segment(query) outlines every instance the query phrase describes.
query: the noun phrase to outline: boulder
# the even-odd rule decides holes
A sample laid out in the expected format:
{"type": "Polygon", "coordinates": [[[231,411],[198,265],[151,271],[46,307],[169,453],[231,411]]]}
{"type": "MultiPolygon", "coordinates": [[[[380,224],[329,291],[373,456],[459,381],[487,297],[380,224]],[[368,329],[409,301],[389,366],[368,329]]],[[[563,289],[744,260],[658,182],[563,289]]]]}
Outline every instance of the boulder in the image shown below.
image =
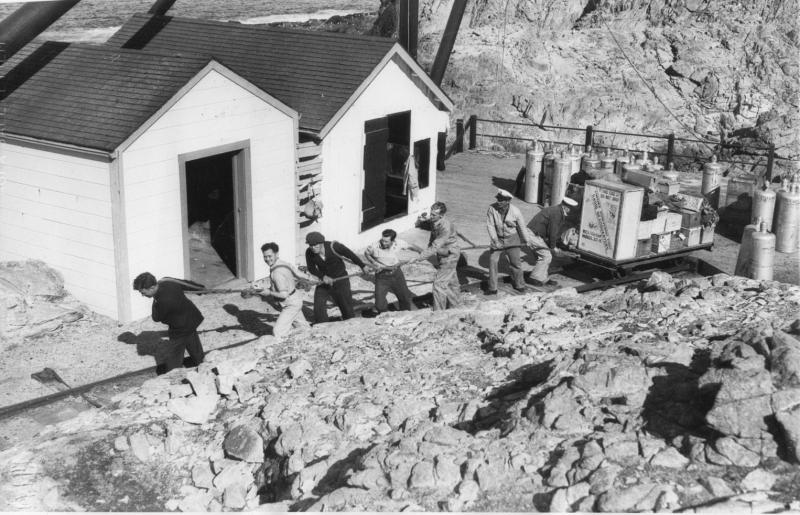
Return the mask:
{"type": "Polygon", "coordinates": [[[223,443],[223,448],[227,455],[246,462],[253,463],[262,463],[264,460],[264,443],[260,435],[253,429],[246,425],[241,425],[234,428],[227,434],[223,443]]]}
{"type": "Polygon", "coordinates": [[[793,387],[800,386],[800,342],[793,336],[787,333],[780,331],[775,331],[772,340],[773,344],[769,360],[770,364],[770,369],[776,384],[780,387],[793,387]]]}
{"type": "Polygon", "coordinates": [[[775,413],[776,419],[782,431],[784,439],[784,445],[791,459],[796,463],[800,463],[800,405],[796,405],[792,409],[785,411],[780,411],[775,413]]]}
{"type": "Polygon", "coordinates": [[[209,396],[217,397],[217,388],[214,374],[209,371],[205,373],[203,373],[193,370],[186,373],[186,379],[198,397],[209,396]]]}
{"type": "Polygon", "coordinates": [[[646,511],[653,511],[656,503],[664,488],[649,483],[623,488],[618,488],[607,492],[600,495],[597,501],[597,506],[600,511],[607,512],[646,511]]]}
{"type": "Polygon", "coordinates": [[[241,484],[245,485],[244,491],[246,492],[249,485],[253,483],[253,475],[251,471],[251,465],[243,462],[236,462],[234,465],[223,468],[213,479],[213,485],[216,489],[225,491],[232,484],[241,484]]]}
{"type": "Polygon", "coordinates": [[[167,404],[167,408],[174,414],[186,422],[199,425],[205,423],[216,408],[218,400],[216,393],[213,395],[208,395],[186,398],[170,399],[167,404]]]}
{"type": "Polygon", "coordinates": [[[129,444],[132,452],[137,459],[143,462],[147,462],[149,460],[151,455],[150,446],[145,435],[140,432],[138,432],[129,436],[129,444]]]}
{"type": "Polygon", "coordinates": [[[753,491],[767,491],[771,489],[778,479],[776,475],[762,469],[755,469],[747,474],[742,480],[740,484],[741,488],[746,492],[753,491]]]}
{"type": "Polygon", "coordinates": [[[246,498],[249,483],[241,482],[237,482],[229,485],[224,489],[223,496],[223,507],[230,509],[243,509],[247,503],[246,498]]]}
{"type": "Polygon", "coordinates": [[[303,358],[294,361],[289,365],[287,369],[287,373],[291,378],[296,379],[302,376],[312,368],[310,362],[303,358]]]}
{"type": "Polygon", "coordinates": [[[765,370],[712,369],[698,379],[701,392],[718,389],[713,405],[706,415],[706,420],[709,426],[725,435],[738,436],[750,438],[759,438],[767,429],[765,418],[772,414],[771,395],[774,390],[770,374],[765,370]]]}
{"type": "Polygon", "coordinates": [[[433,462],[425,460],[417,463],[412,467],[410,476],[408,480],[408,489],[432,489],[436,487],[436,482],[433,462]]]}
{"type": "Polygon", "coordinates": [[[678,450],[673,447],[668,447],[651,457],[650,464],[654,466],[658,466],[670,468],[683,468],[689,464],[689,459],[682,455],[678,450]]]}
{"type": "Polygon", "coordinates": [[[192,480],[194,485],[199,488],[210,489],[213,485],[214,474],[211,469],[210,465],[206,462],[202,462],[196,464],[192,469],[191,476],[192,474],[192,480]]]}

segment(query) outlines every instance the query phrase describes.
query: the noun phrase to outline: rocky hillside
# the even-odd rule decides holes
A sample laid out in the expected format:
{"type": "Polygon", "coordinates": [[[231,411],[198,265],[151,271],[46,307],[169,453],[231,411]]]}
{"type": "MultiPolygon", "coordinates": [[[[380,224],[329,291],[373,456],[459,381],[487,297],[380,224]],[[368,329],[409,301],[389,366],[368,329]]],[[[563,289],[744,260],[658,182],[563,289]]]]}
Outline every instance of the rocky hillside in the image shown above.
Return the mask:
{"type": "MultiPolygon", "coordinates": [[[[458,105],[454,117],[480,117],[582,127],[590,124],[602,129],[654,133],[762,146],[774,143],[780,156],[800,159],[800,71],[797,56],[800,51],[800,5],[794,0],[470,0],[443,85],[458,105]]],[[[425,0],[421,1],[420,62],[432,63],[453,0],[425,0]]],[[[653,142],[600,138],[601,143],[641,148],[653,142]]],[[[711,147],[682,144],[677,151],[690,154],[699,150],[707,155],[711,147]]],[[[538,132],[535,137],[564,140],[564,135],[538,132]]],[[[726,155],[747,153],[738,150],[726,155]]]]}
{"type": "Polygon", "coordinates": [[[800,287],[727,276],[679,279],[658,272],[641,284],[581,295],[571,289],[494,301],[455,311],[388,313],[375,318],[321,325],[278,346],[270,336],[228,352],[212,352],[198,370],[176,370],[117,396],[114,407],[85,412],[0,453],[0,511],[89,510],[114,511],[328,510],[621,511],[768,512],[800,508],[800,324],[800,287]]]}

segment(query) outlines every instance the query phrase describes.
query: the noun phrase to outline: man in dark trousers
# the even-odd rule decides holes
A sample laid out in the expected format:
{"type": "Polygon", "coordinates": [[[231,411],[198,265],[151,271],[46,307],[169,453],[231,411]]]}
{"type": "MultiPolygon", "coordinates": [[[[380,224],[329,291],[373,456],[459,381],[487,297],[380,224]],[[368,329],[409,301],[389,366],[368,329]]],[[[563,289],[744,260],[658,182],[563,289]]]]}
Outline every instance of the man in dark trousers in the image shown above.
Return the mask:
{"type": "Polygon", "coordinates": [[[343,258],[347,259],[364,270],[366,265],[352,250],[337,241],[326,241],[323,235],[318,232],[310,232],[306,237],[307,249],[305,255],[309,273],[319,278],[323,282],[315,287],[314,298],[314,318],[316,323],[323,323],[328,321],[326,303],[329,296],[340,309],[343,321],[354,317],[353,301],[350,282],[343,258]]]}
{"type": "Polygon", "coordinates": [[[156,281],[155,277],[147,271],[136,277],[133,283],[133,289],[139,291],[142,296],[153,299],[152,308],[152,319],[157,322],[162,322],[168,326],[169,346],[165,362],[163,363],[164,373],[183,365],[184,354],[187,350],[196,367],[204,361],[204,351],[196,329],[204,319],[200,311],[184,294],[185,289],[197,289],[190,283],[175,279],[165,278],[160,281],[156,281]]]}
{"type": "Polygon", "coordinates": [[[557,282],[549,279],[549,266],[553,257],[553,253],[560,257],[561,251],[557,246],[561,234],[565,228],[567,219],[573,210],[577,208],[578,202],[571,198],[565,196],[560,204],[544,208],[534,216],[530,224],[531,229],[537,238],[532,238],[529,243],[535,250],[536,262],[531,272],[531,283],[537,286],[558,286],[557,282]]]}
{"type": "Polygon", "coordinates": [[[375,269],[375,308],[378,313],[386,312],[388,308],[386,296],[391,291],[397,297],[399,310],[411,310],[413,294],[409,290],[403,271],[400,267],[401,263],[398,254],[398,244],[396,240],[397,234],[393,229],[387,229],[382,232],[381,239],[367,248],[364,256],[375,269]]]}

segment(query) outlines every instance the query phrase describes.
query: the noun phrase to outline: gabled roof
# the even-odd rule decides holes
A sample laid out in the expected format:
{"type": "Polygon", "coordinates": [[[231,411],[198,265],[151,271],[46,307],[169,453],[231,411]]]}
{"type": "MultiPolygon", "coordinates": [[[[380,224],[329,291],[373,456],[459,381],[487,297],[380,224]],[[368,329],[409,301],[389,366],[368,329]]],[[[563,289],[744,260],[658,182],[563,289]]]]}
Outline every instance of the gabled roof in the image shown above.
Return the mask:
{"type": "MultiPolygon", "coordinates": [[[[390,53],[397,52],[399,48],[394,41],[385,38],[296,30],[272,27],[139,14],[132,17],[106,44],[164,52],[199,52],[206,53],[223,62],[235,72],[278,99],[301,113],[300,129],[320,133],[351,99],[379,65],[385,64],[390,53]]],[[[447,97],[434,84],[436,96],[447,97]]],[[[443,104],[452,106],[447,99],[443,104]]],[[[415,64],[421,74],[426,74],[415,64]]]]}
{"type": "Polygon", "coordinates": [[[45,43],[34,52],[2,69],[8,93],[0,102],[3,133],[111,152],[139,128],[188,82],[212,61],[211,57],[196,55],[161,55],[142,51],[118,49],[106,46],[45,43]]]}

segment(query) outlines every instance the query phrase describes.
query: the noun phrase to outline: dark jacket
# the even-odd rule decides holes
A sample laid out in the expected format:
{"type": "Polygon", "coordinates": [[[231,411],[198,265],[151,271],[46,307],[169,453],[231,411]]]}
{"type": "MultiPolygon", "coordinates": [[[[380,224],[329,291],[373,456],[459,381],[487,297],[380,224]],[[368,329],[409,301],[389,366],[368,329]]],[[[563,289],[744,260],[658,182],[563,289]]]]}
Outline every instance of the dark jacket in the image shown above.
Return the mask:
{"type": "Polygon", "coordinates": [[[565,223],[565,218],[561,204],[556,205],[544,208],[538,213],[534,217],[531,223],[531,230],[545,241],[551,249],[556,247],[560,235],[561,229],[565,223]]]}
{"type": "Polygon", "coordinates": [[[347,273],[344,261],[339,256],[346,258],[358,266],[363,268],[365,264],[355,253],[341,243],[338,242],[324,241],[324,250],[325,256],[324,261],[320,255],[314,253],[310,247],[306,250],[305,256],[309,273],[320,278],[327,276],[333,278],[342,277],[347,275],[347,273]]]}
{"type": "Polygon", "coordinates": [[[169,328],[168,333],[170,338],[188,335],[195,331],[204,318],[198,308],[184,295],[184,289],[180,284],[170,281],[163,280],[158,282],[158,289],[153,297],[152,312],[152,320],[166,324],[169,328]]]}

